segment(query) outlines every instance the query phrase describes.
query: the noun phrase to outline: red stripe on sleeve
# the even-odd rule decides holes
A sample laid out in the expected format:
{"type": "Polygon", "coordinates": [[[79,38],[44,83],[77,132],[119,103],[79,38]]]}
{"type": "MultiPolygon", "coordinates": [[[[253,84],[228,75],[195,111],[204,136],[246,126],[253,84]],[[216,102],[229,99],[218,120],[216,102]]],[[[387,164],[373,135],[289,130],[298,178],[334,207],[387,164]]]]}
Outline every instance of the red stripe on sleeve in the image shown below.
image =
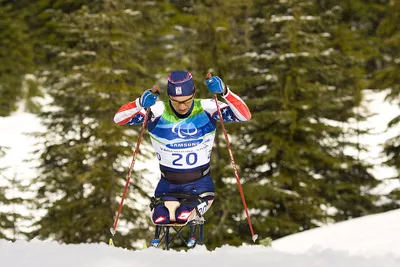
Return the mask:
{"type": "Polygon", "coordinates": [[[141,109],[138,109],[135,101],[133,101],[123,105],[117,112],[114,118],[114,121],[120,125],[124,125],[128,122],[135,116],[139,113],[141,109]],[[135,109],[137,109],[136,113],[135,110],[135,109]]]}
{"type": "Polygon", "coordinates": [[[227,92],[229,93],[225,96],[226,101],[227,101],[233,105],[240,113],[243,116],[248,120],[252,119],[251,118],[251,113],[249,109],[242,99],[238,96],[231,92],[227,92]]]}

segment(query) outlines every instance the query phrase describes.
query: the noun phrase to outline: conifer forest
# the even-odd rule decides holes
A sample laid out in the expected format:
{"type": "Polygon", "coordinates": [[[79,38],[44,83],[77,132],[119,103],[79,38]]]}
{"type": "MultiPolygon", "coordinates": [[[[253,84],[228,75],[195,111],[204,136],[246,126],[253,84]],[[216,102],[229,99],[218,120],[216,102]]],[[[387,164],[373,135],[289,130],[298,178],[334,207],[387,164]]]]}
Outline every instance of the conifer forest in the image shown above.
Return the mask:
{"type": "MultiPolygon", "coordinates": [[[[247,103],[253,118],[247,122],[225,124],[254,228],[259,236],[275,239],[331,223],[400,208],[400,187],[378,195],[376,189],[385,182],[370,171],[375,166],[358,155],[367,149],[357,138],[373,131],[358,126],[374,114],[363,106],[366,92],[387,91],[386,101],[400,107],[400,1],[394,0],[94,0],[0,0],[0,117],[8,117],[22,107],[39,118],[45,131],[34,133],[40,149],[34,152],[37,163],[34,179],[27,180],[4,175],[9,167],[1,163],[8,151],[6,139],[0,141],[0,238],[9,240],[34,238],[70,244],[107,242],[123,192],[131,158],[140,134],[140,126],[120,126],[114,123],[113,117],[120,106],[136,99],[147,89],[156,84],[160,87],[160,100],[167,100],[166,87],[168,73],[174,70],[186,70],[192,73],[196,88],[196,98],[212,98],[203,82],[208,72],[218,76],[247,103]],[[23,207],[30,212],[19,212],[16,207],[23,207]]],[[[211,173],[217,190],[214,203],[205,215],[207,248],[246,243],[252,244],[248,225],[224,136],[219,123],[211,158],[211,173]]],[[[138,241],[151,239],[154,229],[149,216],[149,201],[153,194],[154,184],[160,177],[149,177],[145,171],[135,167],[120,219],[121,229],[115,237],[115,242],[128,249],[136,249],[138,241]]],[[[400,132],[395,136],[381,145],[382,164],[396,169],[398,174],[387,179],[400,179],[400,132]]],[[[155,157],[146,132],[137,159],[143,162],[155,157]]],[[[394,114],[386,129],[399,129],[400,114],[394,114]]],[[[153,171],[158,169],[158,165],[148,167],[153,171]]]]}

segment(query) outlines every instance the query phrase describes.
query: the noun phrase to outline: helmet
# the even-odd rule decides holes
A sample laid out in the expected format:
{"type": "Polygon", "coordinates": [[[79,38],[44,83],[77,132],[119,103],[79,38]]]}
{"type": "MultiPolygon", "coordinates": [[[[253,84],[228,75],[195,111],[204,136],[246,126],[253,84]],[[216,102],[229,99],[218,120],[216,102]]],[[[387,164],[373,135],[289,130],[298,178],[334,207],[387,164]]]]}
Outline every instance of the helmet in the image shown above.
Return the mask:
{"type": "Polygon", "coordinates": [[[168,87],[167,91],[169,96],[189,96],[193,94],[194,94],[195,90],[194,84],[191,73],[190,72],[182,71],[174,71],[169,74],[168,79],[168,87]]]}

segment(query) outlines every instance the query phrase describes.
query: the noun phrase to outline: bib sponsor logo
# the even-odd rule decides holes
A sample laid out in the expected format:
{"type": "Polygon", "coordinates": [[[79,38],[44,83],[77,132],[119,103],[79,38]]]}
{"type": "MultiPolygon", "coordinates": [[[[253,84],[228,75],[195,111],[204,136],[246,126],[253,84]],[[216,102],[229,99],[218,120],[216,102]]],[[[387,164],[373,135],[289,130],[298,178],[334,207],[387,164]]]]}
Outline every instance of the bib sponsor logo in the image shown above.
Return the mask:
{"type": "Polygon", "coordinates": [[[194,147],[202,143],[203,141],[203,139],[199,139],[199,140],[188,141],[176,143],[168,144],[166,146],[171,149],[176,149],[189,148],[194,147]]]}

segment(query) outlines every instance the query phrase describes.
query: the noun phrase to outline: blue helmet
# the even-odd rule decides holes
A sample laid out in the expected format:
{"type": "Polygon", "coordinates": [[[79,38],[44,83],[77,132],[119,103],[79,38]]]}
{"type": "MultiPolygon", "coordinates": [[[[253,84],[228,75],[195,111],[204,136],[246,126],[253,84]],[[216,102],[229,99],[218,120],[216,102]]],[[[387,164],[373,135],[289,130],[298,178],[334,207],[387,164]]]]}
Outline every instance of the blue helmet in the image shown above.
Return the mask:
{"type": "Polygon", "coordinates": [[[174,71],[169,74],[168,79],[168,87],[167,91],[169,96],[189,96],[193,94],[194,94],[195,90],[194,84],[191,73],[190,72],[182,71],[174,71]]]}

